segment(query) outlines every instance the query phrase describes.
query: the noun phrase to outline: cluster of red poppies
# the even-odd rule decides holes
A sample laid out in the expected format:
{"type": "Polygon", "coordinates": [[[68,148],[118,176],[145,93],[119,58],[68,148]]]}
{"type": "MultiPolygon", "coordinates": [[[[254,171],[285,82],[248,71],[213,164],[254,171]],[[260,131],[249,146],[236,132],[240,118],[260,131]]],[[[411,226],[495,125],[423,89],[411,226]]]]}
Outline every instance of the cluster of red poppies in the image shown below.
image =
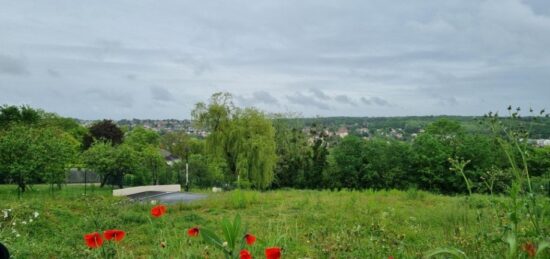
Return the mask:
{"type": "MultiPolygon", "coordinates": [[[[103,240],[102,235],[97,232],[86,234],[84,237],[86,244],[89,248],[97,248],[101,247],[104,241],[103,240]]],[[[106,240],[113,240],[117,242],[122,240],[125,236],[125,232],[121,230],[108,230],[104,231],[103,236],[106,240]]],[[[281,248],[277,247],[270,247],[265,249],[265,255],[267,259],[281,259],[281,248]]],[[[167,209],[166,205],[156,205],[151,210],[151,216],[158,218],[162,216],[166,213],[167,209]]],[[[187,234],[191,237],[198,237],[200,232],[199,227],[192,227],[187,230],[187,234]]],[[[253,245],[256,241],[256,237],[251,234],[247,234],[243,237],[248,245],[253,245]]],[[[252,257],[251,253],[246,249],[242,249],[239,254],[241,259],[251,259],[252,257]]]]}
{"type": "MultiPolygon", "coordinates": [[[[277,259],[281,258],[281,249],[278,247],[271,247],[265,249],[265,254],[267,259],[277,259]]],[[[189,228],[187,232],[189,237],[196,237],[200,234],[200,229],[197,227],[192,227],[194,228],[189,228]]],[[[253,245],[256,241],[256,237],[249,233],[243,237],[247,244],[249,245],[253,245]]],[[[242,249],[239,254],[240,255],[240,259],[251,259],[252,257],[251,253],[246,249],[242,249]]]]}
{"type": "Polygon", "coordinates": [[[104,242],[104,239],[109,241],[113,241],[117,242],[122,240],[125,236],[125,231],[114,229],[110,230],[105,230],[103,233],[103,237],[100,233],[96,232],[91,233],[84,235],[84,239],[86,243],[86,245],[90,248],[98,248],[102,246],[104,242]]]}

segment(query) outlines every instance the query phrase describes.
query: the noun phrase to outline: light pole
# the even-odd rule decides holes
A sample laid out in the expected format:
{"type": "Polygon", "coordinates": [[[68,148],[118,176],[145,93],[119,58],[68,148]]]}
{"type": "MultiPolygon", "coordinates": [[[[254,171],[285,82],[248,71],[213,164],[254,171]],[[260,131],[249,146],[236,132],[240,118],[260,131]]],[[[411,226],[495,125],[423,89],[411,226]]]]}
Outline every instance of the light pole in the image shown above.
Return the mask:
{"type": "Polygon", "coordinates": [[[185,188],[185,192],[188,192],[189,190],[189,186],[188,171],[189,167],[188,166],[189,150],[189,147],[186,147],[185,149],[186,153],[185,151],[186,161],[186,179],[185,188]]]}

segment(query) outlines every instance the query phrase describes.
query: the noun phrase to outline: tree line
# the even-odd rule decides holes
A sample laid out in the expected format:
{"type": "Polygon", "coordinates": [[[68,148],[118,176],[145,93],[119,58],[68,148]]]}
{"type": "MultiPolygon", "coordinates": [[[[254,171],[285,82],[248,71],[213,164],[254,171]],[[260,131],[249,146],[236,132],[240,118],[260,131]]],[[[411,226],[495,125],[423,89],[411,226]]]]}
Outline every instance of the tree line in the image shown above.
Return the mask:
{"type": "MultiPolygon", "coordinates": [[[[472,188],[475,192],[490,193],[505,192],[511,181],[510,165],[496,134],[488,134],[490,127],[485,131],[471,131],[460,122],[452,119],[438,118],[420,130],[416,137],[405,141],[382,136],[366,137],[352,135],[342,138],[327,135],[326,125],[312,123],[304,130],[304,121],[287,116],[267,114],[255,108],[241,108],[234,105],[229,93],[215,93],[207,103],[197,103],[192,113],[194,126],[210,133],[202,139],[182,132],[171,132],[163,134],[141,127],[130,129],[107,120],[99,121],[86,128],[73,120],[26,106],[0,106],[0,183],[15,183],[23,191],[36,182],[60,186],[64,183],[69,168],[80,168],[100,174],[101,186],[109,184],[116,186],[177,183],[186,184],[185,165],[188,164],[190,185],[196,187],[254,188],[263,190],[273,188],[338,189],[405,189],[414,188],[447,194],[462,193],[472,188]],[[463,164],[462,172],[467,176],[467,180],[455,170],[457,160],[463,164]],[[168,152],[172,155],[172,160],[166,160],[168,152]]],[[[526,144],[526,157],[533,182],[548,192],[550,173],[550,147],[537,147],[526,144]]]]}

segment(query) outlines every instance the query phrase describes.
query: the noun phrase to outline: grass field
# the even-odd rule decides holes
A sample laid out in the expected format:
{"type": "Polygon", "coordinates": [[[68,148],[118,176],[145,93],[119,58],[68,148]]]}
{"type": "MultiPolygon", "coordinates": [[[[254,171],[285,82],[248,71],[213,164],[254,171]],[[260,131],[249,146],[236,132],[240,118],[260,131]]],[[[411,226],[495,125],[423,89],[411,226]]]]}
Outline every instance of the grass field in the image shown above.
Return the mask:
{"type": "MultiPolygon", "coordinates": [[[[133,204],[122,198],[111,197],[109,188],[101,189],[96,187],[85,196],[83,186],[69,186],[51,194],[47,186],[35,186],[33,191],[25,194],[19,200],[14,186],[0,186],[0,209],[11,209],[9,217],[4,219],[0,213],[0,238],[17,258],[78,258],[99,256],[99,250],[91,250],[86,247],[83,238],[83,234],[114,228],[127,231],[127,237],[117,245],[117,258],[186,258],[194,256],[213,258],[221,258],[221,254],[198,239],[188,237],[185,230],[194,226],[207,227],[218,231],[221,218],[232,218],[238,213],[250,231],[260,239],[250,250],[256,258],[263,258],[263,248],[267,246],[279,246],[283,248],[283,258],[387,258],[391,255],[397,258],[420,258],[429,250],[440,247],[454,247],[463,250],[472,258],[498,258],[506,252],[506,244],[500,240],[507,217],[503,211],[504,199],[478,195],[467,198],[442,196],[414,190],[406,191],[343,191],[339,192],[286,190],[265,192],[239,191],[211,194],[208,199],[188,204],[169,205],[167,213],[162,218],[152,218],[150,214],[151,204],[133,204]],[[166,248],[159,247],[162,241],[166,242],[166,248]],[[33,212],[38,212],[39,216],[35,218],[33,212]]],[[[550,221],[546,220],[545,228],[550,228],[550,221]]]]}

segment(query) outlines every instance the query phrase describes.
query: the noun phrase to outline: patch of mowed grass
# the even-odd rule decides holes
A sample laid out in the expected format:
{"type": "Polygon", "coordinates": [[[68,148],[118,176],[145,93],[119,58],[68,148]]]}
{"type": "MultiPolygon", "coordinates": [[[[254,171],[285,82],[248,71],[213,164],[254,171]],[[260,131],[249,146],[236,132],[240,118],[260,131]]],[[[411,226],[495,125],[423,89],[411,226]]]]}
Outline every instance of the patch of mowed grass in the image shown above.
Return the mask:
{"type": "MultiPolygon", "coordinates": [[[[495,209],[505,198],[492,198],[481,195],[452,197],[437,195],[420,191],[338,191],[288,190],[261,192],[239,190],[221,193],[211,193],[207,199],[193,203],[168,205],[168,212],[161,218],[150,218],[151,203],[129,203],[125,198],[112,197],[110,188],[96,190],[83,196],[83,186],[69,186],[57,192],[49,193],[47,186],[35,186],[35,191],[24,194],[19,200],[14,186],[0,186],[0,209],[11,208],[15,215],[25,215],[37,211],[41,214],[32,224],[16,225],[21,237],[14,237],[10,227],[3,224],[0,228],[0,237],[17,258],[77,258],[98,256],[97,251],[91,251],[84,245],[83,234],[113,228],[125,230],[128,236],[119,244],[118,258],[184,258],[194,256],[217,258],[223,256],[200,240],[187,237],[186,229],[196,226],[217,230],[222,218],[232,218],[238,213],[250,232],[255,234],[262,245],[282,246],[284,258],[387,258],[390,254],[397,258],[419,258],[428,250],[439,247],[456,247],[475,257],[484,258],[498,257],[506,252],[505,242],[497,242],[505,217],[495,209]],[[160,241],[166,242],[166,248],[160,248],[160,241]]],[[[249,249],[257,258],[263,257],[263,247],[257,244],[249,249]]]]}

